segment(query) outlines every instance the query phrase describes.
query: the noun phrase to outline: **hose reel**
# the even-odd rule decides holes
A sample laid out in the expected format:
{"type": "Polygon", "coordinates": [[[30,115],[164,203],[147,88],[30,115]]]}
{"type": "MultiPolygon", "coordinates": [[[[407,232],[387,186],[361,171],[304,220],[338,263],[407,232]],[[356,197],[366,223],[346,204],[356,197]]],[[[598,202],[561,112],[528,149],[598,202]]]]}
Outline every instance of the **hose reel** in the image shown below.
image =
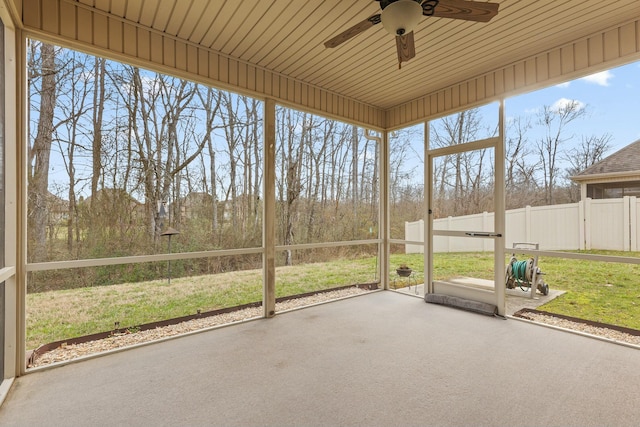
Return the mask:
{"type": "Polygon", "coordinates": [[[506,270],[506,287],[509,289],[514,289],[517,287],[524,291],[529,291],[533,285],[542,295],[548,295],[549,291],[549,286],[544,281],[542,277],[544,273],[540,269],[537,265],[537,258],[530,258],[526,260],[518,260],[513,253],[506,270]]]}

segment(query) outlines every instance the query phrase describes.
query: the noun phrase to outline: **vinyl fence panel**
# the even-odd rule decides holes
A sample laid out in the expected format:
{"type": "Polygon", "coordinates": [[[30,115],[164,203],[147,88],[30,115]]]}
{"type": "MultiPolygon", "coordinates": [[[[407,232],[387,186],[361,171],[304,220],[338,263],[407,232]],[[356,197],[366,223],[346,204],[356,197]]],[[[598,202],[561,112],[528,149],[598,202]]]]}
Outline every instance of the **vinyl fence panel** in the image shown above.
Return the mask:
{"type": "Polygon", "coordinates": [[[590,220],[587,225],[590,236],[590,244],[589,249],[618,250],[624,250],[625,246],[624,240],[625,228],[630,226],[623,223],[624,211],[624,199],[602,199],[600,200],[588,200],[587,207],[590,214],[590,220]]]}
{"type": "Polygon", "coordinates": [[[632,237],[631,246],[631,251],[636,251],[640,250],[640,200],[636,200],[634,204],[634,198],[630,200],[631,214],[631,236],[636,236],[634,240],[632,237]]]}
{"type": "MultiPolygon", "coordinates": [[[[640,199],[628,196],[621,199],[587,200],[583,202],[569,204],[522,208],[505,211],[505,247],[512,247],[515,242],[538,243],[541,250],[568,250],[591,249],[636,251],[640,250],[640,199]]],[[[434,220],[434,230],[456,230],[493,232],[493,213],[485,212],[481,214],[443,218],[434,220]]],[[[475,239],[441,236],[434,238],[434,252],[451,252],[492,251],[493,247],[489,239],[475,239]]],[[[405,222],[405,240],[423,241],[424,224],[419,222],[405,222]]],[[[423,246],[416,245],[407,245],[407,253],[423,252],[423,246]]]]}
{"type": "Polygon", "coordinates": [[[530,207],[523,208],[505,211],[505,243],[506,247],[512,247],[514,242],[530,242],[530,221],[528,220],[530,213],[530,207]]]}
{"type": "Polygon", "coordinates": [[[574,204],[554,205],[550,206],[532,207],[530,218],[531,229],[530,242],[539,243],[540,249],[551,250],[576,250],[580,249],[580,238],[579,203],[574,204]]]}
{"type": "MultiPolygon", "coordinates": [[[[405,240],[409,240],[407,236],[411,236],[411,240],[419,241],[423,241],[424,231],[424,220],[420,220],[413,222],[405,222],[405,240]]],[[[423,253],[423,246],[419,245],[407,244],[405,247],[405,253],[409,254],[412,253],[423,253]]]]}

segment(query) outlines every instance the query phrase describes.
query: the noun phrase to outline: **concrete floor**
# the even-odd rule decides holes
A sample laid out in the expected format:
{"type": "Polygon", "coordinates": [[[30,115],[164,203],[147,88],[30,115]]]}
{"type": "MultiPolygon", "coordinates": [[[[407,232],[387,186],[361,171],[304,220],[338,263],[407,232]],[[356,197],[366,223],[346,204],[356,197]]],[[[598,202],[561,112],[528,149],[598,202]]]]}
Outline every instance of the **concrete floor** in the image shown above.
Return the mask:
{"type": "Polygon", "coordinates": [[[0,426],[116,426],[121,425],[188,426],[293,426],[488,425],[637,426],[640,422],[640,354],[638,350],[511,319],[504,320],[431,304],[397,292],[375,292],[361,296],[172,340],[19,377],[0,411],[0,426]]]}

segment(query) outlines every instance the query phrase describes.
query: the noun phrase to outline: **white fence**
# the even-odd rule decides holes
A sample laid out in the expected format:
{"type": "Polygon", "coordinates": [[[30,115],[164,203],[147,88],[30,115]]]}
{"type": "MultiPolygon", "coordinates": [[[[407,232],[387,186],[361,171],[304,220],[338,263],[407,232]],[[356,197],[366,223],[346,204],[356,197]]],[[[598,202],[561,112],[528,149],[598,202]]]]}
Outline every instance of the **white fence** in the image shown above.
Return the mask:
{"type": "MultiPolygon", "coordinates": [[[[640,247],[640,200],[632,196],[619,199],[587,199],[578,203],[536,207],[528,207],[506,211],[505,245],[508,249],[515,242],[526,242],[539,243],[541,250],[567,250],[592,249],[638,251],[640,247]]],[[[485,212],[481,214],[445,218],[434,220],[434,230],[447,230],[493,232],[494,214],[485,212]]],[[[493,239],[487,239],[434,236],[434,252],[493,251],[493,239]]],[[[422,242],[424,235],[424,221],[405,222],[405,240],[422,242]]],[[[406,253],[423,253],[423,245],[406,244],[406,253]]]]}

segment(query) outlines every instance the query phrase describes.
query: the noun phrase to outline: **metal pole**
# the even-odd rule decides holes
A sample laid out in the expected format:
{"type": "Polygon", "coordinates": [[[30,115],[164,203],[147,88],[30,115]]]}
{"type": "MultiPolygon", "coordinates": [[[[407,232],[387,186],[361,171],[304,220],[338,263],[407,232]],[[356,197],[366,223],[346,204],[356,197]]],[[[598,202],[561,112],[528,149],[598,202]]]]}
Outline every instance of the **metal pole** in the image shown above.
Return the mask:
{"type": "MultiPolygon", "coordinates": [[[[171,254],[171,239],[172,235],[180,234],[180,232],[172,227],[168,227],[166,231],[161,234],[161,236],[168,236],[168,253],[171,254]]],[[[168,280],[168,284],[172,283],[171,282],[171,270],[170,259],[168,259],[167,262],[168,280]]]]}
{"type": "MultiPolygon", "coordinates": [[[[170,286],[171,282],[171,275],[170,258],[168,261],[168,283],[170,286]]],[[[168,238],[168,253],[171,254],[171,239],[172,235],[169,235],[168,238]]]]}

